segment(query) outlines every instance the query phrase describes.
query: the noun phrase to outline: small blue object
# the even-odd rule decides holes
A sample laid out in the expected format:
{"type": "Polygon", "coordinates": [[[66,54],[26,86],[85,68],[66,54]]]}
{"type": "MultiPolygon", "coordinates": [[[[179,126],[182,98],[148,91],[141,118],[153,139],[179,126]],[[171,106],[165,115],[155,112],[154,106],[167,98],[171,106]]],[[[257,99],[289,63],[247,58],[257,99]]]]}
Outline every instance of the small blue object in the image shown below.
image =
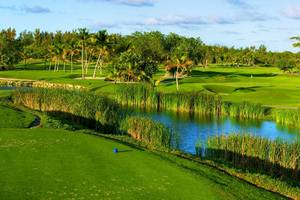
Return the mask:
{"type": "Polygon", "coordinates": [[[118,153],[118,148],[114,148],[113,152],[116,153],[118,153]]]}

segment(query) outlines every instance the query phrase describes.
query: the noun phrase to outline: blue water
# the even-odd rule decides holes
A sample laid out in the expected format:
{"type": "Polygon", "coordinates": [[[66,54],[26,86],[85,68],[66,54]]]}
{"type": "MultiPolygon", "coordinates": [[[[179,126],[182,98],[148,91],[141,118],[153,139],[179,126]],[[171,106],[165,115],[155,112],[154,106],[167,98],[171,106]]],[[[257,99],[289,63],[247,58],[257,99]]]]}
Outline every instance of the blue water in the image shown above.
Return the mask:
{"type": "Polygon", "coordinates": [[[179,115],[175,113],[163,112],[159,113],[155,112],[143,112],[138,114],[154,119],[161,122],[167,126],[173,129],[179,136],[179,149],[187,153],[195,154],[195,147],[196,143],[200,142],[204,142],[209,136],[220,135],[226,135],[234,133],[241,134],[250,134],[267,138],[273,140],[277,139],[281,139],[287,141],[292,141],[298,139],[300,135],[300,130],[294,129],[290,129],[282,126],[276,125],[276,123],[272,121],[241,121],[231,118],[223,118],[221,119],[205,117],[204,116],[196,118],[188,115],[179,115]]]}
{"type": "Polygon", "coordinates": [[[16,88],[17,87],[11,86],[0,86],[0,90],[15,90],[16,88]]]}

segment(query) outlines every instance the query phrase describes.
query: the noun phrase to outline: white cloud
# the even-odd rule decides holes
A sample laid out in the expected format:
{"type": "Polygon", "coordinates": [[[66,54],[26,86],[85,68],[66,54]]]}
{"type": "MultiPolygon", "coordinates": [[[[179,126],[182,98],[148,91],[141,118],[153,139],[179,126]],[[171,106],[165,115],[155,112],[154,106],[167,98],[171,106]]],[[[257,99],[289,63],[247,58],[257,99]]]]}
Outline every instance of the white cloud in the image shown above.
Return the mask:
{"type": "Polygon", "coordinates": [[[108,2],[117,4],[130,6],[137,7],[145,7],[154,6],[155,2],[155,0],[80,0],[78,1],[85,2],[108,2]]]}
{"type": "Polygon", "coordinates": [[[284,11],[285,16],[287,16],[289,18],[300,20],[300,6],[291,6],[284,11]]]}

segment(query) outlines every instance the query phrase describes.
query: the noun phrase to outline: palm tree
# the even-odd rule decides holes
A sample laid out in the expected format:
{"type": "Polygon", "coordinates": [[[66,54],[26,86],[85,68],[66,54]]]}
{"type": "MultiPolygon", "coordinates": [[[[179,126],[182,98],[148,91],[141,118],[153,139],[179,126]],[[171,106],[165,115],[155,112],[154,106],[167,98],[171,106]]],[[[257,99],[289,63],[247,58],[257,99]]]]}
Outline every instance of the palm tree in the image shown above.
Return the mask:
{"type": "Polygon", "coordinates": [[[64,50],[62,37],[63,35],[61,31],[59,31],[55,34],[53,44],[54,48],[55,60],[55,64],[54,71],[59,71],[60,58],[63,58],[62,53],[63,55],[63,50],[64,50]]]}
{"type": "Polygon", "coordinates": [[[300,47],[300,36],[294,36],[296,37],[291,37],[290,39],[298,41],[293,44],[294,47],[300,47]]]}
{"type": "Polygon", "coordinates": [[[71,73],[73,73],[73,56],[77,54],[78,53],[77,46],[76,40],[77,42],[77,37],[76,32],[72,32],[70,37],[71,37],[69,46],[70,62],[71,73]]]}
{"type": "Polygon", "coordinates": [[[99,49],[99,53],[97,61],[95,65],[93,76],[94,80],[96,77],[97,68],[98,69],[100,69],[100,74],[102,74],[103,64],[104,59],[108,56],[108,53],[109,55],[107,48],[105,47],[103,47],[99,49]]]}
{"type": "Polygon", "coordinates": [[[86,40],[88,39],[89,35],[89,31],[85,28],[81,28],[79,29],[78,30],[78,34],[80,41],[79,39],[79,44],[81,47],[81,54],[82,70],[82,79],[85,79],[85,69],[84,58],[85,50],[86,40]]]}
{"type": "Polygon", "coordinates": [[[176,84],[176,88],[178,92],[179,90],[179,80],[178,80],[180,75],[185,75],[183,74],[189,73],[191,67],[193,63],[189,58],[188,56],[188,52],[185,48],[184,46],[179,46],[173,50],[172,53],[170,62],[173,63],[170,65],[173,65],[176,69],[175,74],[176,84]]]}
{"type": "Polygon", "coordinates": [[[85,67],[84,65],[85,71],[85,73],[87,76],[88,72],[89,65],[93,57],[95,51],[96,45],[96,39],[94,35],[95,34],[91,34],[91,36],[90,34],[86,41],[86,49],[85,49],[86,54],[85,67]]]}
{"type": "Polygon", "coordinates": [[[98,50],[98,57],[97,61],[95,65],[93,76],[93,78],[96,78],[96,72],[99,67],[98,67],[100,63],[100,73],[102,74],[103,61],[106,56],[107,58],[108,54],[107,46],[108,40],[108,35],[106,30],[101,30],[103,31],[98,31],[94,36],[95,40],[95,44],[99,47],[98,50]]]}

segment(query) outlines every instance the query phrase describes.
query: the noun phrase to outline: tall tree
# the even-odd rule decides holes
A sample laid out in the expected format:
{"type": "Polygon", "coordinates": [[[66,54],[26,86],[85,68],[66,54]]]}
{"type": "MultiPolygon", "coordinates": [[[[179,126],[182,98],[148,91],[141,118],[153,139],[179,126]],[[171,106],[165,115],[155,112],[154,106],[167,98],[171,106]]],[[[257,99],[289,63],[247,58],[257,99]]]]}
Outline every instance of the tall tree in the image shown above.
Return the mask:
{"type": "MultiPolygon", "coordinates": [[[[89,36],[89,32],[88,29],[84,28],[80,28],[81,29],[78,29],[79,44],[81,47],[81,56],[82,72],[82,79],[85,79],[85,62],[84,64],[85,59],[84,58],[86,50],[86,40],[87,40],[89,36]]],[[[86,57],[87,59],[87,56],[86,57]]]]}
{"type": "Polygon", "coordinates": [[[188,49],[185,43],[183,43],[180,45],[171,52],[171,58],[170,60],[172,64],[176,69],[175,74],[176,84],[176,88],[178,92],[179,90],[179,77],[189,73],[191,71],[191,67],[193,63],[188,54],[188,49]]]}
{"type": "Polygon", "coordinates": [[[29,58],[33,56],[33,48],[34,38],[32,32],[31,32],[24,31],[20,33],[19,39],[21,47],[21,53],[20,51],[21,56],[24,61],[24,65],[26,65],[29,58]]]}

